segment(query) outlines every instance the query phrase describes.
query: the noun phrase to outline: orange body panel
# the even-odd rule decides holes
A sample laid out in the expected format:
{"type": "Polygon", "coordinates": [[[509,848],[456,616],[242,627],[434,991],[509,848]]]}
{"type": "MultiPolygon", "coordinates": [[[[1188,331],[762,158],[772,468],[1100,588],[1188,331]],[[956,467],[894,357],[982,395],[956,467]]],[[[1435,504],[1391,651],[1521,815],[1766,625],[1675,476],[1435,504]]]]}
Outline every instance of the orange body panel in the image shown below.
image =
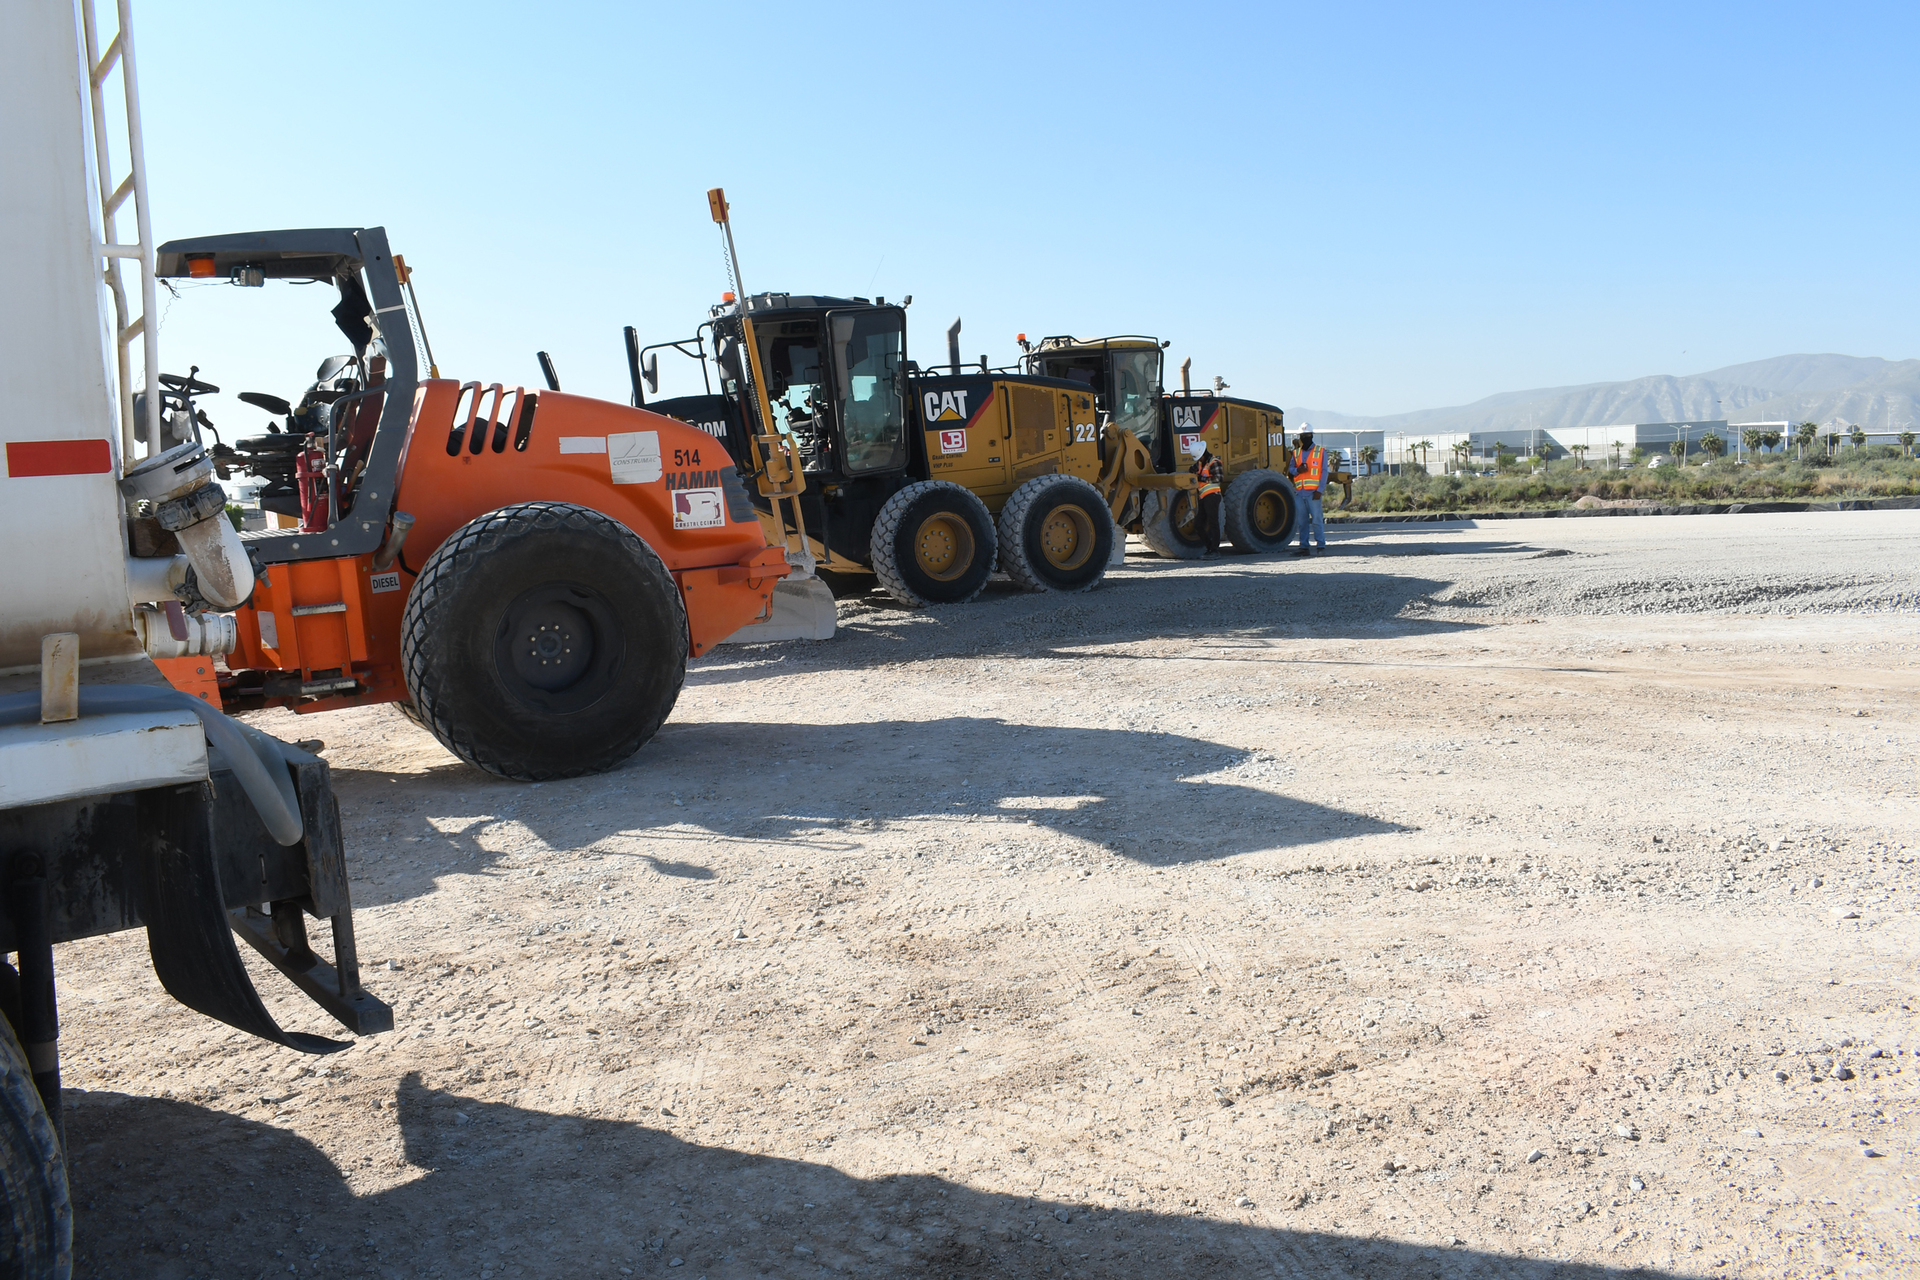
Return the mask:
{"type": "Polygon", "coordinates": [[[162,674],[175,688],[216,706],[221,705],[214,657],[199,656],[170,659],[156,659],[155,664],[162,674]]]}
{"type": "Polygon", "coordinates": [[[788,570],[783,549],[769,545],[756,515],[736,522],[728,510],[721,476],[734,462],[713,436],[662,415],[578,396],[431,379],[417,388],[410,432],[400,463],[394,508],[416,518],[400,559],[384,574],[373,571],[371,556],[274,564],[262,575],[252,603],[237,613],[239,644],[226,666],[299,676],[299,684],[323,684],[330,679],[358,679],[364,691],[316,698],[289,689],[266,698],[308,712],[406,698],[400,658],[401,617],[414,574],[446,539],[471,520],[508,505],[541,500],[568,502],[595,509],[627,526],[660,556],[681,590],[688,618],[690,653],[697,657],[743,626],[765,616],[774,585],[788,570]]]}

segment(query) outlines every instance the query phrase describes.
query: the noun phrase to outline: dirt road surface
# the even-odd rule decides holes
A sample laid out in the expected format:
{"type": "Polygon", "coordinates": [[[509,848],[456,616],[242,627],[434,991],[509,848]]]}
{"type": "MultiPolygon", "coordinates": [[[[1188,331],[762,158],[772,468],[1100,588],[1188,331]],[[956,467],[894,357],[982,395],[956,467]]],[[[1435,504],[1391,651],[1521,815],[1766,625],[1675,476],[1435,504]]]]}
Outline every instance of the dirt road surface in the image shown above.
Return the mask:
{"type": "MultiPolygon", "coordinates": [[[[724,650],[694,665],[672,721],[625,769],[604,778],[526,787],[475,773],[389,709],[259,721],[284,736],[323,736],[342,796],[368,982],[397,1008],[398,1029],[325,1059],[297,1058],[188,1013],[159,992],[136,934],[64,948],[62,1004],[79,1247],[86,1276],[658,1277],[1733,1276],[1915,1275],[1918,1271],[1915,992],[1920,513],[1508,521],[1492,526],[1342,526],[1325,559],[1232,558],[1178,566],[1137,554],[1096,593],[1060,599],[996,590],[970,606],[914,612],[849,598],[835,642],[724,650]]],[[[266,972],[257,979],[283,1023],[324,1033],[322,1016],[266,972]]]]}

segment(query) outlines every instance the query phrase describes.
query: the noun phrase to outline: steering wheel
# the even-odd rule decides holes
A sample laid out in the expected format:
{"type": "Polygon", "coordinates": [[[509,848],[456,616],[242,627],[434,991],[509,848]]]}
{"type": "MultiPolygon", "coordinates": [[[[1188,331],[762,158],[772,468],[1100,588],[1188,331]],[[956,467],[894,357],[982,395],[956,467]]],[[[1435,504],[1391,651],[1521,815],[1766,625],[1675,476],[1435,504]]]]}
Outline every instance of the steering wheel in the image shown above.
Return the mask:
{"type": "Polygon", "coordinates": [[[216,386],[197,379],[198,366],[192,366],[189,375],[184,376],[164,373],[159,375],[160,384],[168,389],[188,396],[217,394],[220,389],[216,386]]]}

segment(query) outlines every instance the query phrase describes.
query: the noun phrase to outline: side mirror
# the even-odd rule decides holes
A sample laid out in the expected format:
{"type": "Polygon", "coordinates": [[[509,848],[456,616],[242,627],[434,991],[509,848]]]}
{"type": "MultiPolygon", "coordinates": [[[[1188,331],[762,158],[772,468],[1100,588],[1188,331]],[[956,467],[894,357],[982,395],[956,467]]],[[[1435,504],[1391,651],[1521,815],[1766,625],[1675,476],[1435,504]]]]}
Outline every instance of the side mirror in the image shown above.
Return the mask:
{"type": "Polygon", "coordinates": [[[642,365],[642,375],[650,392],[657,394],[659,381],[658,364],[658,351],[648,351],[645,356],[642,365]]]}

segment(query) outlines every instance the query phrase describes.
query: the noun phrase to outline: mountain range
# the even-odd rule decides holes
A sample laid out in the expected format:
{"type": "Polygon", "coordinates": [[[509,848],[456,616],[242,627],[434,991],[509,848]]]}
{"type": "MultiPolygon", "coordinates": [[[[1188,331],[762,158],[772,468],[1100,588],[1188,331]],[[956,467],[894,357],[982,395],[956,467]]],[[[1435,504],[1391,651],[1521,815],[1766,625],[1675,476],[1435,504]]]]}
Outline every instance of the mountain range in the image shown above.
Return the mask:
{"type": "Polygon", "coordinates": [[[1831,354],[1787,355],[1687,376],[1658,375],[1623,381],[1498,393],[1470,404],[1375,417],[1363,417],[1301,407],[1287,409],[1287,421],[1297,427],[1309,423],[1324,430],[1438,433],[1556,429],[1619,424],[1715,420],[1859,423],[1871,432],[1913,429],[1920,420],[1920,359],[1899,360],[1831,354]]]}

